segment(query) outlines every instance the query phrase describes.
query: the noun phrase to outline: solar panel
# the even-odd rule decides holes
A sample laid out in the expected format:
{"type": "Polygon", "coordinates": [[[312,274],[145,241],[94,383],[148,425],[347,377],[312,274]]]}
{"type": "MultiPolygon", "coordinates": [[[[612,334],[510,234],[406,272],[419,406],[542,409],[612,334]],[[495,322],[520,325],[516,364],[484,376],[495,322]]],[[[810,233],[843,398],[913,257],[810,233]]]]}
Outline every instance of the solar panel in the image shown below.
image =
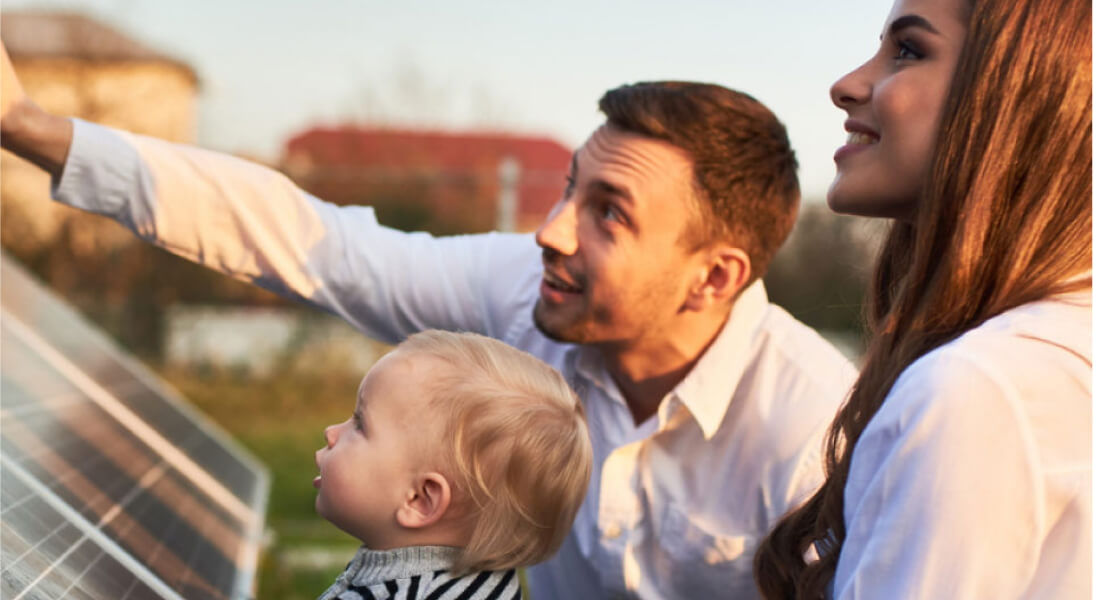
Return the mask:
{"type": "Polygon", "coordinates": [[[177,395],[4,256],[0,260],[0,467],[0,544],[2,551],[0,598],[236,598],[251,596],[269,484],[267,470],[216,426],[192,409],[177,395]]]}

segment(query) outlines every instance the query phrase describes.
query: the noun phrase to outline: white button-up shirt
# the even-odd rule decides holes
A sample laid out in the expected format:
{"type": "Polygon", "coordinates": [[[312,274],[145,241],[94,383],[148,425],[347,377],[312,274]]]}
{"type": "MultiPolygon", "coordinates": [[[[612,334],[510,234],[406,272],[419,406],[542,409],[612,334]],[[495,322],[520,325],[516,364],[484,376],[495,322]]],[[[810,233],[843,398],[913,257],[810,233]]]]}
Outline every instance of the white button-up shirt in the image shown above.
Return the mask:
{"type": "Polygon", "coordinates": [[[655,416],[637,425],[596,349],[551,341],[536,329],[531,318],[542,270],[539,251],[530,235],[490,234],[441,238],[400,232],[379,226],[370,207],[336,207],[310,196],[275,171],[218,154],[115,131],[76,121],[72,148],[54,194],[59,201],[115,218],[149,241],[208,266],[336,313],[370,336],[394,343],[425,327],[481,332],[536,355],[562,372],[586,405],[595,461],[589,491],[564,546],[555,558],[528,570],[530,586],[535,600],[622,597],[660,598],[757,597],[750,564],[756,544],[782,514],[805,499],[822,482],[821,440],[856,374],[851,364],[820,336],[768,302],[761,282],[752,285],[739,296],[728,322],[685,379],[661,402],[655,416]]]}
{"type": "Polygon", "coordinates": [[[1091,330],[1090,293],[1086,291],[1021,306],[998,316],[920,358],[901,374],[886,400],[862,434],[853,455],[845,492],[845,537],[831,591],[838,600],[883,598],[1008,599],[1024,598],[1083,599],[1091,598],[1091,418],[1091,330]]]}

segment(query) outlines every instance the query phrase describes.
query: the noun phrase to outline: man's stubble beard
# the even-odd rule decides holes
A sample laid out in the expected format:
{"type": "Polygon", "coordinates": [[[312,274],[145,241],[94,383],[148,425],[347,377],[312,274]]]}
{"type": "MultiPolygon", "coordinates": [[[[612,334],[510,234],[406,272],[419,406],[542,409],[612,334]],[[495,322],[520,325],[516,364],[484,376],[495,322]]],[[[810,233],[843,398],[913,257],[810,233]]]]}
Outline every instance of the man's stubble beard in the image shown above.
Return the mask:
{"type": "Polygon", "coordinates": [[[538,298],[533,309],[533,321],[536,327],[543,335],[556,342],[579,344],[588,344],[596,341],[591,329],[591,324],[587,315],[581,315],[571,323],[567,323],[557,327],[549,325],[547,318],[542,313],[549,310],[544,305],[543,298],[538,298]]]}

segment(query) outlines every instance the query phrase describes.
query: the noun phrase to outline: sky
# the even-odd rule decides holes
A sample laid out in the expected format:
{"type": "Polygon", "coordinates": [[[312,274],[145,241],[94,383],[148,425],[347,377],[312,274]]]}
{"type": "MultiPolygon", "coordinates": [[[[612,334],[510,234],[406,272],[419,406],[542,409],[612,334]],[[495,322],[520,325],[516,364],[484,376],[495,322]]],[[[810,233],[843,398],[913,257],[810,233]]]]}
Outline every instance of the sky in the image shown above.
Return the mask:
{"type": "Polygon", "coordinates": [[[834,173],[833,152],[846,138],[841,126],[846,114],[833,106],[827,93],[831,83],[874,53],[889,5],[883,0],[698,0],[656,1],[558,0],[551,2],[454,0],[3,0],[2,10],[74,10],[112,25],[136,40],[193,66],[200,80],[197,144],[210,148],[276,160],[286,139],[312,126],[358,123],[455,130],[481,129],[543,135],[576,149],[602,121],[595,104],[604,91],[621,84],[645,80],[677,79],[713,82],[749,93],[772,109],[786,125],[798,157],[803,193],[807,200],[821,200],[834,173]]]}

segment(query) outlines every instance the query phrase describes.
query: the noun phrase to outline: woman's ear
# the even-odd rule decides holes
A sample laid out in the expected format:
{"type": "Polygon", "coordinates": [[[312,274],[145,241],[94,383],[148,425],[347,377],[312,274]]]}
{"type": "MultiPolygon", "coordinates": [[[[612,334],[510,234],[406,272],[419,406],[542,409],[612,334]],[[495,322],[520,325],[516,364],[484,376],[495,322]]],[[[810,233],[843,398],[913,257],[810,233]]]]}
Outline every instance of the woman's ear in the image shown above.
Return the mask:
{"type": "Polygon", "coordinates": [[[706,259],[697,274],[686,300],[685,309],[698,312],[713,306],[732,302],[748,283],[751,277],[750,258],[744,250],[725,244],[715,244],[706,251],[706,259]]]}
{"type": "Polygon", "coordinates": [[[413,529],[423,528],[434,524],[442,518],[449,508],[451,501],[451,488],[446,478],[439,473],[429,472],[420,476],[415,480],[414,485],[397,511],[396,520],[400,526],[413,529]]]}

